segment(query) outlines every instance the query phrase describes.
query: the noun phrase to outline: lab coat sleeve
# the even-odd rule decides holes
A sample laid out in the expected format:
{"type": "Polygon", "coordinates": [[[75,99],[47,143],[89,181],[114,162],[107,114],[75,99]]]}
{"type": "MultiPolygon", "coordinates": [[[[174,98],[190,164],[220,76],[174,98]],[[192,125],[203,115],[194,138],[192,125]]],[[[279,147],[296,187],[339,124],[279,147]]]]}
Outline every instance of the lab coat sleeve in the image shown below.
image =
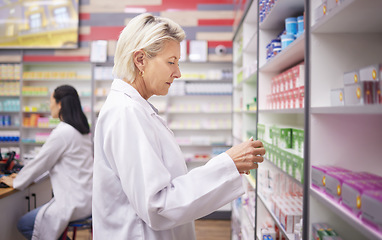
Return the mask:
{"type": "Polygon", "coordinates": [[[14,180],[13,187],[17,189],[22,190],[28,187],[35,179],[51,169],[53,167],[64,152],[66,148],[66,144],[65,139],[61,131],[56,128],[52,132],[34,159],[24,166],[14,180]]]}
{"type": "Polygon", "coordinates": [[[148,116],[137,109],[131,107],[115,113],[119,116],[108,116],[111,121],[106,128],[104,142],[105,150],[115,162],[116,173],[120,179],[123,190],[139,217],[155,230],[166,230],[194,220],[212,212],[243,194],[243,190],[240,176],[231,158],[225,153],[216,157],[204,166],[172,179],[170,174],[163,162],[160,145],[166,145],[166,142],[161,143],[161,136],[156,136],[153,126],[154,116],[148,116]]]}

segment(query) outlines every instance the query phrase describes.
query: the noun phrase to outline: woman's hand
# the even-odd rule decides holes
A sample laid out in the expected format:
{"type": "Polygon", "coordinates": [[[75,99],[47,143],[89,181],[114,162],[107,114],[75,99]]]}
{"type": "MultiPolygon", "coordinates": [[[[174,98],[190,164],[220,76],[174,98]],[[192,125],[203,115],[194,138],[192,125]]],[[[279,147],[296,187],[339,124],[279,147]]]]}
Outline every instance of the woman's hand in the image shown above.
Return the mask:
{"type": "Polygon", "coordinates": [[[240,174],[241,173],[249,173],[249,170],[258,168],[258,163],[263,161],[263,156],[266,152],[261,141],[254,141],[252,137],[250,139],[240,144],[233,147],[226,151],[226,152],[233,160],[240,174]]]}
{"type": "Polygon", "coordinates": [[[4,176],[0,178],[0,182],[2,182],[9,186],[10,187],[14,188],[13,187],[13,182],[14,178],[12,177],[6,176],[4,176]]]}

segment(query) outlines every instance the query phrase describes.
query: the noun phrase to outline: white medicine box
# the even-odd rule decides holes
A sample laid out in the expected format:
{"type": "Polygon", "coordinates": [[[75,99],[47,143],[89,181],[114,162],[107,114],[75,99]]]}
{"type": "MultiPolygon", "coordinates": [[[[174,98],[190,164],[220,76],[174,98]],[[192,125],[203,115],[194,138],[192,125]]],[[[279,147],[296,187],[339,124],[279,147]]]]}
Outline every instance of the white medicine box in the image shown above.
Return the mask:
{"type": "Polygon", "coordinates": [[[337,89],[332,89],[330,94],[331,106],[344,106],[344,90],[343,88],[339,88],[337,89]]]}

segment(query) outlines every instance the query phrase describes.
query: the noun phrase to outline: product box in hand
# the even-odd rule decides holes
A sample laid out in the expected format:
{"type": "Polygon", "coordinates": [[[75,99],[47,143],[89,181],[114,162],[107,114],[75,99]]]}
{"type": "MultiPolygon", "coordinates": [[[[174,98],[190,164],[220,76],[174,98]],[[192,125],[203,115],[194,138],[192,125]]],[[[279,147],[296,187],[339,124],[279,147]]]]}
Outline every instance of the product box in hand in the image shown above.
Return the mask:
{"type": "Polygon", "coordinates": [[[380,231],[382,231],[382,190],[380,191],[375,191],[369,190],[371,191],[365,191],[363,195],[361,197],[362,204],[361,209],[362,213],[361,215],[362,221],[363,221],[371,225],[376,228],[380,231]]]}
{"type": "Polygon", "coordinates": [[[319,165],[317,166],[312,166],[312,173],[311,171],[312,177],[312,185],[322,190],[324,190],[326,185],[326,175],[331,172],[337,173],[340,172],[349,172],[351,171],[340,167],[328,165],[319,165]]]}
{"type": "Polygon", "coordinates": [[[325,192],[339,202],[342,198],[342,186],[345,180],[376,180],[381,179],[381,177],[370,173],[364,172],[330,172],[326,174],[326,179],[325,192]]]}
{"type": "Polygon", "coordinates": [[[354,214],[358,216],[360,213],[361,215],[361,210],[362,202],[361,197],[365,191],[373,190],[375,191],[379,190],[382,191],[382,176],[380,180],[347,180],[343,183],[342,188],[342,204],[346,207],[350,209],[354,214]]]}
{"type": "Polygon", "coordinates": [[[331,106],[343,106],[345,101],[344,100],[344,90],[343,88],[340,88],[336,89],[332,89],[330,93],[330,98],[331,106]]]}

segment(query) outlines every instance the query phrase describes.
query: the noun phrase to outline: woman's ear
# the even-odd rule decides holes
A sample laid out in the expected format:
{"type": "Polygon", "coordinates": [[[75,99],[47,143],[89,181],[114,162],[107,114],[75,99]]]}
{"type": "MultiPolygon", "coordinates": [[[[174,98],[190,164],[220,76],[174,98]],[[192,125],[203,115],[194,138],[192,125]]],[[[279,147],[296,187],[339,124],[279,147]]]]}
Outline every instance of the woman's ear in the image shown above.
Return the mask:
{"type": "Polygon", "coordinates": [[[135,51],[133,56],[134,62],[136,66],[139,70],[140,72],[144,71],[145,65],[145,61],[144,61],[146,57],[146,53],[141,49],[142,50],[135,51]]]}

